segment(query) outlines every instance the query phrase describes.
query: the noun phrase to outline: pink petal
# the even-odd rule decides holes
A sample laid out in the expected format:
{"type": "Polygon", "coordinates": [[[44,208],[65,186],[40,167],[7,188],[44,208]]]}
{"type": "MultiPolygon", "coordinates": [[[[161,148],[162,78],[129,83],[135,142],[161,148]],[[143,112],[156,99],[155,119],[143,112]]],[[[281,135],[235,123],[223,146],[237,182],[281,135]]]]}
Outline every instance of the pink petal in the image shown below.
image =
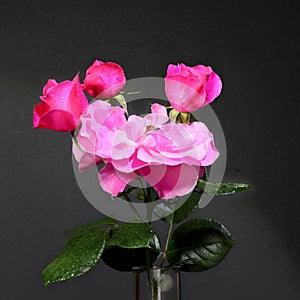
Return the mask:
{"type": "Polygon", "coordinates": [[[124,86],[125,84],[122,82],[118,83],[114,83],[111,87],[106,88],[101,92],[96,95],[95,98],[100,99],[108,99],[112,98],[118,94],[124,86]]]}
{"type": "Polygon", "coordinates": [[[93,167],[101,163],[102,161],[103,160],[99,157],[95,155],[88,153],[85,152],[80,149],[73,139],[73,144],[72,149],[74,156],[78,163],[78,167],[80,172],[81,172],[91,167],[93,167]]]}
{"type": "MultiPolygon", "coordinates": [[[[94,118],[97,123],[103,125],[101,126],[105,126],[111,130],[113,130],[120,129],[126,122],[125,114],[125,110],[117,106],[110,106],[103,109],[102,108],[102,113],[101,115],[101,111],[94,112],[94,118]]],[[[103,101],[98,102],[108,104],[103,101]]]]}
{"type": "Polygon", "coordinates": [[[222,82],[219,76],[214,72],[213,71],[210,75],[208,80],[206,84],[206,103],[211,103],[214,99],[220,95],[222,88],[222,82]]]}
{"type": "Polygon", "coordinates": [[[168,64],[167,71],[167,76],[169,75],[178,74],[180,72],[181,68],[181,66],[182,66],[186,67],[185,66],[184,64],[176,65],[170,64],[169,66],[168,64]]]}
{"type": "MultiPolygon", "coordinates": [[[[73,131],[76,126],[75,120],[73,116],[73,115],[66,111],[60,110],[50,110],[39,117],[39,121],[38,119],[38,115],[36,114],[34,118],[34,121],[39,123],[36,127],[59,131],[64,132],[73,131]]],[[[35,125],[37,124],[36,122],[35,125]]]]}
{"type": "Polygon", "coordinates": [[[47,90],[47,94],[46,94],[40,98],[45,102],[52,108],[60,109],[64,110],[68,110],[68,102],[70,91],[73,87],[73,83],[69,80],[65,80],[65,81],[59,83],[51,88],[47,90]]]}
{"type": "Polygon", "coordinates": [[[117,160],[113,159],[112,162],[115,168],[122,172],[128,173],[133,172],[141,168],[149,165],[149,162],[140,160],[137,156],[137,152],[135,152],[128,158],[126,158],[117,160]]]}
{"type": "Polygon", "coordinates": [[[209,66],[199,65],[197,65],[192,68],[206,75],[210,75],[212,71],[212,68],[209,66]]]}
{"type": "Polygon", "coordinates": [[[151,108],[151,112],[155,114],[157,114],[166,115],[167,117],[167,112],[166,107],[161,105],[157,103],[153,103],[155,104],[152,104],[151,108]]]}
{"type": "Polygon", "coordinates": [[[125,132],[123,131],[119,131],[115,136],[114,140],[111,141],[112,145],[111,150],[111,157],[115,160],[129,159],[133,154],[138,146],[138,144],[134,141],[128,138],[125,132]]]}
{"type": "Polygon", "coordinates": [[[88,74],[84,81],[84,90],[93,97],[96,98],[105,88],[105,83],[97,73],[88,74]]]}
{"type": "Polygon", "coordinates": [[[116,170],[115,169],[112,165],[113,164],[108,163],[99,171],[98,176],[99,183],[103,189],[105,191],[109,193],[113,196],[116,196],[125,189],[126,185],[131,181],[133,180],[138,176],[134,173],[128,173],[130,174],[120,172],[116,170]]]}
{"type": "Polygon", "coordinates": [[[193,166],[189,166],[185,164],[174,166],[154,165],[141,169],[140,171],[146,181],[154,187],[158,194],[161,199],[172,199],[177,196],[181,196],[186,195],[191,192],[194,188],[198,179],[199,173],[199,168],[193,166]]]}
{"type": "Polygon", "coordinates": [[[147,122],[146,126],[150,126],[159,127],[163,124],[167,122],[169,119],[167,112],[166,107],[163,106],[156,103],[154,103],[151,107],[151,113],[145,116],[144,118],[147,122]]]}
{"type": "Polygon", "coordinates": [[[137,152],[137,158],[149,164],[157,164],[174,165],[182,163],[182,155],[175,145],[174,145],[171,137],[170,139],[162,134],[161,130],[149,132],[141,139],[140,146],[137,152]],[[174,156],[170,158],[170,154],[171,152],[174,156]],[[165,151],[166,149],[167,153],[165,151]]]}
{"type": "Polygon", "coordinates": [[[91,66],[90,66],[86,72],[86,76],[87,75],[95,71],[96,70],[98,69],[96,68],[104,63],[105,62],[103,62],[99,60],[95,60],[91,66]]]}
{"type": "Polygon", "coordinates": [[[131,115],[128,120],[117,134],[113,142],[113,146],[111,155],[113,160],[128,159],[132,156],[136,149],[138,145],[138,141],[140,137],[144,135],[146,128],[146,122],[143,118],[133,115],[131,115]]]}
{"type": "Polygon", "coordinates": [[[82,124],[80,130],[78,134],[78,140],[80,145],[82,149],[86,152],[92,153],[105,158],[111,157],[114,142],[116,139],[117,130],[121,128],[126,122],[125,114],[125,110],[119,107],[111,106],[110,104],[103,101],[97,100],[90,104],[85,112],[82,114],[81,119],[82,124]]]}
{"type": "Polygon", "coordinates": [[[168,99],[173,108],[181,112],[191,112],[196,110],[204,104],[205,100],[205,96],[200,94],[193,88],[192,88],[187,84],[196,85],[196,83],[191,81],[193,80],[188,78],[188,84],[169,78],[171,79],[165,78],[165,92],[168,99]]]}
{"type": "Polygon", "coordinates": [[[214,163],[219,156],[220,153],[219,152],[216,148],[213,142],[211,142],[208,146],[208,147],[205,158],[201,160],[201,165],[204,166],[208,166],[214,163]]]}
{"type": "Polygon", "coordinates": [[[49,106],[43,101],[38,104],[34,106],[33,117],[33,128],[37,128],[39,127],[40,119],[42,115],[48,112],[49,108],[49,106]]]}
{"type": "Polygon", "coordinates": [[[79,73],[72,79],[73,86],[70,92],[69,97],[69,104],[68,106],[70,111],[72,111],[74,115],[79,118],[82,113],[88,105],[88,101],[84,93],[83,92],[81,84],[80,85],[79,73]]]}
{"type": "Polygon", "coordinates": [[[201,166],[200,166],[199,170],[199,174],[198,179],[200,179],[204,176],[205,172],[205,168],[201,166]]]}
{"type": "Polygon", "coordinates": [[[57,85],[57,82],[53,79],[49,79],[47,83],[43,88],[43,95],[46,95],[53,86],[57,85]]]}

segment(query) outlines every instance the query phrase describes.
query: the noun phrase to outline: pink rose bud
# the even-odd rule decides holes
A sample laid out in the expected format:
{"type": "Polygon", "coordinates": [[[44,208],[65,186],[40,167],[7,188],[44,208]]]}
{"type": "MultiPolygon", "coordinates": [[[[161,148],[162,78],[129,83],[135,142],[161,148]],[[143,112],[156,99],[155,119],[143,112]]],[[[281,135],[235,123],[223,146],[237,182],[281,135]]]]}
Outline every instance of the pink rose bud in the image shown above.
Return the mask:
{"type": "Polygon", "coordinates": [[[42,101],[34,107],[33,116],[33,128],[44,128],[62,132],[73,131],[80,123],[80,116],[88,104],[87,99],[82,90],[78,73],[72,81],[67,80],[59,83],[52,79],[48,80],[47,84],[43,87],[43,96],[40,97],[42,101]]]}
{"type": "Polygon", "coordinates": [[[102,100],[111,98],[117,95],[124,86],[126,81],[125,75],[123,70],[121,66],[115,63],[111,62],[104,62],[97,60],[90,66],[86,72],[86,76],[84,80],[84,90],[93,97],[102,100]]]}
{"type": "Polygon", "coordinates": [[[167,98],[174,109],[181,112],[192,112],[212,102],[220,94],[222,87],[222,83],[220,77],[208,66],[199,65],[192,67],[187,66],[181,63],[178,66],[170,64],[167,70],[167,75],[165,78],[165,91],[167,98]]]}

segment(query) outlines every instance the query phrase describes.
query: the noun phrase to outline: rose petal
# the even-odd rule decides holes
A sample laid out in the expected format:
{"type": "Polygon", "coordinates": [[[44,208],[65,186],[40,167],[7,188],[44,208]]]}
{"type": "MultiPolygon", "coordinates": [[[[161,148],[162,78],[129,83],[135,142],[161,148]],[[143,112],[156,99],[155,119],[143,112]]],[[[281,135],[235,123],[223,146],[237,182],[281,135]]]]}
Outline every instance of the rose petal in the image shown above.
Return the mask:
{"type": "Polygon", "coordinates": [[[201,166],[199,168],[199,172],[198,179],[200,179],[204,176],[205,172],[205,168],[201,166]]]}
{"type": "Polygon", "coordinates": [[[162,165],[158,166],[154,165],[141,169],[140,171],[143,176],[148,183],[152,185],[158,194],[161,199],[172,199],[178,196],[188,195],[194,188],[198,179],[199,173],[199,168],[193,166],[189,166],[185,164],[175,166],[168,166],[162,165]]]}
{"type": "Polygon", "coordinates": [[[110,104],[103,101],[97,100],[90,104],[87,109],[85,113],[82,114],[81,119],[82,124],[77,136],[79,144],[83,151],[94,154],[100,157],[106,158],[110,158],[112,155],[113,144],[116,139],[117,130],[123,126],[126,122],[125,114],[125,110],[119,107],[111,106],[110,104]]]}
{"type": "Polygon", "coordinates": [[[88,101],[85,95],[84,94],[81,86],[79,76],[79,72],[73,79],[72,81],[73,85],[72,89],[70,91],[68,102],[68,110],[73,113],[75,117],[79,119],[82,113],[88,105],[88,101]]]}
{"type": "Polygon", "coordinates": [[[208,166],[214,163],[219,156],[220,153],[219,152],[216,148],[213,142],[209,144],[205,157],[205,158],[201,160],[201,165],[204,166],[208,166]]]}
{"type": "Polygon", "coordinates": [[[74,138],[73,141],[72,150],[75,158],[78,163],[78,168],[80,172],[81,172],[91,167],[97,166],[98,164],[102,163],[102,159],[99,157],[95,155],[82,151],[74,141],[74,138]]]}
{"type": "Polygon", "coordinates": [[[167,97],[173,108],[181,112],[191,112],[196,110],[203,105],[205,101],[205,97],[201,95],[195,90],[189,86],[177,80],[171,79],[165,79],[165,92],[167,97]]]}
{"type": "Polygon", "coordinates": [[[149,165],[149,162],[147,162],[140,160],[137,156],[137,152],[134,152],[131,157],[117,160],[113,159],[112,162],[115,168],[122,172],[128,173],[133,172],[145,166],[149,165]]]}
{"type": "Polygon", "coordinates": [[[162,124],[166,123],[169,119],[167,112],[166,107],[163,106],[156,103],[154,103],[151,107],[151,111],[152,113],[145,116],[144,118],[147,122],[146,126],[152,126],[156,128],[159,128],[162,124]]]}
{"type": "Polygon", "coordinates": [[[38,104],[34,106],[33,117],[33,128],[37,128],[39,127],[40,119],[43,114],[47,113],[49,109],[49,105],[48,105],[43,101],[38,104]]]}
{"type": "Polygon", "coordinates": [[[33,128],[42,128],[65,132],[73,130],[76,127],[75,120],[72,114],[66,111],[53,109],[51,111],[49,105],[43,102],[41,102],[34,107],[33,118],[33,128]]]}
{"type": "Polygon", "coordinates": [[[98,176],[99,183],[103,189],[105,191],[109,193],[113,196],[117,196],[119,193],[123,191],[128,183],[136,178],[138,176],[134,173],[123,173],[116,170],[115,169],[112,165],[113,164],[108,163],[99,171],[98,176]]]}
{"type": "Polygon", "coordinates": [[[50,89],[48,89],[46,94],[43,96],[41,96],[41,100],[48,104],[50,108],[54,108],[58,109],[67,110],[68,108],[68,101],[71,89],[72,89],[73,85],[72,81],[66,80],[62,82],[61,82],[50,89]]]}
{"type": "Polygon", "coordinates": [[[43,95],[47,94],[52,87],[58,84],[57,83],[54,79],[49,79],[47,83],[43,88],[43,95]]]}
{"type": "Polygon", "coordinates": [[[206,84],[206,103],[210,103],[216,98],[220,95],[222,88],[222,82],[219,76],[214,72],[213,71],[210,75],[208,80],[206,84]]]}

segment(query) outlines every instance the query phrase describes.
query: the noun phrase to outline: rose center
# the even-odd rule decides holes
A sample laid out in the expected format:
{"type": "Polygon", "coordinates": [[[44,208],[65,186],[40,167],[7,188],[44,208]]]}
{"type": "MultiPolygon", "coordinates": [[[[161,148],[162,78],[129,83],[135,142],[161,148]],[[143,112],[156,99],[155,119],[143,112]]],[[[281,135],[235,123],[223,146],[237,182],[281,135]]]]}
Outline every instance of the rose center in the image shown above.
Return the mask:
{"type": "Polygon", "coordinates": [[[145,133],[146,133],[150,131],[156,130],[155,126],[151,125],[147,126],[146,127],[145,133]]]}

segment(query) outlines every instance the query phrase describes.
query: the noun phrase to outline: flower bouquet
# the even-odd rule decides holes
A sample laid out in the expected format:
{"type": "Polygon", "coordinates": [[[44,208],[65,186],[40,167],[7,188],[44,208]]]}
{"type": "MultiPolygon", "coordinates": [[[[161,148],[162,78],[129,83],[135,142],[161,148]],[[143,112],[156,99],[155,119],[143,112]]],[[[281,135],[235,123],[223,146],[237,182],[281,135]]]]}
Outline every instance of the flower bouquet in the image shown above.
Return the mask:
{"type": "MultiPolygon", "coordinates": [[[[120,218],[117,212],[105,212],[107,217],[78,228],[67,230],[66,234],[73,234],[59,255],[47,265],[42,274],[45,285],[79,276],[87,272],[100,260],[118,271],[133,271],[136,281],[135,299],[181,299],[179,280],[180,272],[199,272],[212,268],[222,261],[232,247],[234,240],[227,229],[219,222],[206,218],[186,219],[200,205],[205,195],[226,195],[250,189],[248,184],[209,182],[211,167],[219,157],[219,152],[215,145],[214,136],[203,122],[196,120],[194,113],[214,100],[221,93],[222,85],[220,77],[208,66],[199,65],[192,67],[181,64],[168,66],[167,75],[163,80],[166,102],[150,100],[149,112],[142,116],[131,114],[126,97],[139,91],[124,92],[126,80],[123,69],[117,63],[96,61],[87,70],[82,84],[78,73],[72,81],[68,80],[58,83],[51,78],[44,87],[40,103],[34,107],[33,120],[33,128],[44,128],[64,132],[70,132],[75,160],[80,174],[94,170],[93,176],[97,178],[97,186],[102,188],[101,196],[97,201],[103,205],[126,204],[127,210],[124,217],[120,218]],[[169,229],[166,240],[162,241],[155,232],[152,222],[159,220],[169,223],[169,229]],[[140,286],[145,276],[145,290],[140,286]],[[169,270],[174,271],[174,278],[169,270]]],[[[120,206],[119,210],[125,211],[124,206],[120,206]]]]}

